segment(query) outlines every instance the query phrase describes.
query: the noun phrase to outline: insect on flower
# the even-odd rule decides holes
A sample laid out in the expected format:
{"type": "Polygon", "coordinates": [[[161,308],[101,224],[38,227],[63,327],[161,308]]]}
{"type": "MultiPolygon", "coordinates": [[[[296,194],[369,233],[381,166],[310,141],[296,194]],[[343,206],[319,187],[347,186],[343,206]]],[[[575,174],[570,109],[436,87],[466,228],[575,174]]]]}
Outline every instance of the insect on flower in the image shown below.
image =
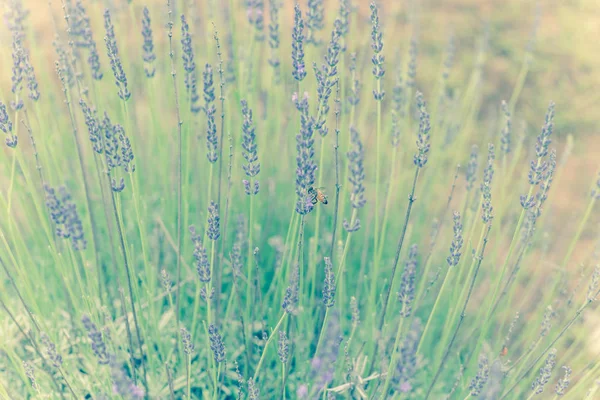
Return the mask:
{"type": "Polygon", "coordinates": [[[312,187],[308,190],[308,194],[310,202],[314,205],[318,202],[320,202],[324,204],[328,204],[327,196],[323,191],[323,187],[317,188],[312,187]]]}

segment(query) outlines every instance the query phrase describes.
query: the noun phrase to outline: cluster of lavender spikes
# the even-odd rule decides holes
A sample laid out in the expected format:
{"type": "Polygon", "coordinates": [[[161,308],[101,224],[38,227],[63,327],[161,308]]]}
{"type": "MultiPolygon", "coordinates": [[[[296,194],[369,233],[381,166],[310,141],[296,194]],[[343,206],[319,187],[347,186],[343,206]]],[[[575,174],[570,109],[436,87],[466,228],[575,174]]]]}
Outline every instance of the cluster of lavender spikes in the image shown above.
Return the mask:
{"type": "Polygon", "coordinates": [[[475,377],[471,381],[469,385],[470,392],[471,396],[476,397],[480,395],[483,389],[489,378],[489,373],[490,371],[488,358],[484,355],[481,355],[479,359],[479,368],[477,373],[475,377]]]}
{"type": "MultiPolygon", "coordinates": [[[[371,20],[372,30],[371,34],[372,44],[371,44],[374,54],[372,58],[373,68],[373,76],[378,81],[382,79],[385,73],[383,65],[385,59],[382,53],[383,47],[383,35],[381,31],[379,20],[378,9],[377,5],[372,1],[370,5],[371,15],[371,20]]],[[[374,89],[373,93],[375,100],[379,101],[383,100],[386,91],[374,89]]]]}
{"type": "Polygon", "coordinates": [[[197,85],[196,65],[194,59],[194,53],[189,26],[183,13],[181,16],[181,33],[182,37],[181,41],[182,47],[182,57],[185,74],[184,80],[190,104],[190,111],[196,114],[200,112],[201,108],[197,104],[199,100],[197,85]]]}
{"type": "Polygon", "coordinates": [[[242,129],[242,148],[243,150],[242,154],[247,163],[242,167],[246,175],[250,180],[243,180],[246,195],[257,195],[259,192],[259,181],[255,178],[260,171],[260,164],[258,160],[256,137],[252,110],[249,108],[246,100],[241,100],[243,120],[242,129]]]}
{"type": "Polygon", "coordinates": [[[144,7],[142,19],[143,53],[144,68],[146,77],[150,78],[154,77],[155,73],[154,61],[156,60],[156,56],[154,52],[154,48],[153,35],[151,26],[151,22],[150,13],[147,7],[144,7]]]}
{"type": "Polygon", "coordinates": [[[431,128],[430,121],[430,117],[426,109],[426,103],[421,92],[417,91],[416,95],[417,107],[419,111],[419,128],[417,144],[418,153],[414,155],[414,164],[419,168],[423,168],[428,160],[428,155],[430,148],[429,138],[430,138],[429,132],[431,128]]]}
{"type": "Polygon", "coordinates": [[[56,226],[56,236],[66,239],[70,239],[72,247],[76,251],[85,250],[87,246],[87,242],[84,236],[83,226],[75,205],[70,194],[67,190],[65,186],[61,186],[58,190],[58,197],[55,189],[45,184],[46,200],[46,204],[49,210],[51,218],[56,226]]]}
{"type": "Polygon", "coordinates": [[[329,111],[329,99],[332,92],[332,88],[337,84],[337,65],[339,61],[339,56],[341,48],[339,43],[341,35],[341,21],[339,18],[334,21],[334,27],[325,58],[325,61],[320,70],[315,63],[313,66],[317,81],[317,91],[318,107],[314,130],[319,132],[324,137],[328,132],[327,128],[325,125],[327,115],[329,111]]]}
{"type": "Polygon", "coordinates": [[[207,135],[206,139],[207,147],[207,158],[210,163],[215,163],[218,159],[218,147],[217,128],[215,118],[216,108],[214,104],[215,98],[214,89],[213,70],[211,65],[207,63],[203,72],[203,87],[204,101],[205,103],[203,108],[207,117],[207,135]]]}
{"type": "Polygon", "coordinates": [[[484,171],[484,176],[483,181],[481,186],[482,198],[482,219],[485,224],[489,223],[493,218],[493,209],[491,201],[491,185],[494,172],[493,164],[495,157],[495,149],[493,144],[488,144],[488,158],[487,165],[484,171]]]}
{"type": "Polygon", "coordinates": [[[93,323],[88,315],[84,315],[82,318],[82,322],[85,328],[88,333],[88,336],[92,342],[92,349],[97,358],[100,365],[105,365],[109,363],[110,359],[107,349],[106,345],[103,339],[102,334],[98,329],[96,325],[93,323]]]}
{"type": "Polygon", "coordinates": [[[215,241],[220,237],[220,224],[219,209],[218,204],[211,200],[208,209],[208,224],[207,235],[210,240],[215,241]]]}
{"type": "Polygon", "coordinates": [[[194,245],[194,253],[193,253],[195,260],[197,273],[201,282],[206,283],[210,282],[211,278],[211,268],[209,260],[207,254],[206,249],[203,245],[202,240],[202,236],[198,233],[193,225],[189,227],[189,229],[191,235],[191,239],[194,245]]]}
{"type": "Polygon", "coordinates": [[[544,386],[549,382],[552,372],[556,364],[556,349],[552,349],[548,354],[544,365],[540,368],[538,377],[534,381],[532,384],[531,389],[535,394],[540,394],[544,391],[544,386]]]}
{"type": "Polygon", "coordinates": [[[398,297],[401,307],[400,315],[402,318],[406,318],[410,316],[412,311],[412,302],[414,299],[415,279],[417,263],[418,246],[414,244],[410,247],[408,259],[402,274],[400,291],[398,293],[398,297]]]}
{"type": "Polygon", "coordinates": [[[82,1],[78,0],[71,11],[71,15],[69,19],[70,25],[70,36],[75,39],[75,47],[86,49],[88,53],[87,61],[91,72],[91,77],[95,80],[101,80],[103,76],[101,69],[100,59],[95,39],[94,41],[90,19],[84,6],[82,1]]]}
{"type": "Polygon", "coordinates": [[[121,177],[118,183],[115,172],[121,169],[123,173],[132,173],[136,170],[133,161],[134,157],[130,141],[126,135],[123,128],[120,124],[113,124],[110,119],[107,113],[105,113],[102,123],[104,151],[107,167],[107,173],[110,179],[112,190],[118,193],[123,191],[125,187],[124,179],[121,177]]]}
{"type": "Polygon", "coordinates": [[[304,60],[304,22],[299,4],[296,4],[294,10],[294,23],[292,35],[292,58],[293,62],[292,67],[292,75],[294,79],[300,82],[306,77],[306,72],[304,60]]]}
{"type": "Polygon", "coordinates": [[[269,46],[271,50],[269,59],[268,60],[269,65],[273,68],[275,75],[274,79],[277,84],[281,82],[280,69],[280,61],[277,52],[280,46],[280,26],[278,22],[279,20],[279,10],[281,6],[280,2],[277,0],[269,0],[269,46]]]}
{"type": "Polygon", "coordinates": [[[325,267],[325,272],[324,285],[322,290],[323,298],[323,302],[326,307],[331,308],[335,303],[335,295],[336,289],[335,276],[333,270],[333,266],[330,257],[324,257],[325,267]]]}
{"type": "Polygon", "coordinates": [[[306,41],[307,45],[311,44],[315,46],[320,46],[321,42],[317,37],[317,33],[324,28],[324,7],[323,0],[308,0],[307,22],[306,23],[308,30],[306,41]]]}
{"type": "Polygon", "coordinates": [[[106,45],[111,67],[113,72],[118,90],[118,95],[122,100],[126,101],[130,98],[131,94],[128,88],[128,84],[125,72],[124,72],[117,45],[116,38],[114,31],[114,27],[111,20],[110,12],[107,8],[104,13],[104,21],[106,33],[105,40],[106,45]]]}
{"type": "Polygon", "coordinates": [[[450,249],[450,254],[447,259],[448,267],[457,266],[461,256],[461,250],[463,243],[463,239],[462,230],[463,226],[460,219],[460,213],[455,211],[453,216],[454,224],[453,230],[454,234],[450,249]]]}
{"type": "Polygon", "coordinates": [[[15,148],[18,142],[17,136],[12,132],[13,125],[10,119],[8,114],[6,105],[0,101],[0,128],[7,136],[5,140],[6,145],[11,148],[15,148]]]}
{"type": "Polygon", "coordinates": [[[223,342],[222,337],[218,329],[215,324],[210,324],[208,329],[209,337],[210,347],[213,353],[213,358],[216,363],[223,363],[226,359],[226,354],[225,347],[223,342]]]}
{"type": "Polygon", "coordinates": [[[301,100],[296,93],[294,94],[293,100],[297,108],[300,112],[301,127],[299,132],[296,136],[296,146],[297,152],[296,161],[297,165],[296,170],[296,191],[297,197],[296,212],[302,215],[306,215],[313,209],[313,205],[308,197],[308,190],[313,187],[315,182],[315,173],[317,166],[314,160],[314,139],[313,135],[314,131],[314,126],[308,113],[308,96],[306,93],[301,100]]]}

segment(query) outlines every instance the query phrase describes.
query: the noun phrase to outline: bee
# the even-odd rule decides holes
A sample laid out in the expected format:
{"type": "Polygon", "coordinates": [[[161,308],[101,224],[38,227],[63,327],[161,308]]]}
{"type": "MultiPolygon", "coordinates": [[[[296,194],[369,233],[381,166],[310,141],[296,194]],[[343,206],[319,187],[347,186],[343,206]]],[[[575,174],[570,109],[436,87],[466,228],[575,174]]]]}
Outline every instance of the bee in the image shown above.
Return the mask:
{"type": "Polygon", "coordinates": [[[311,187],[308,191],[309,200],[310,200],[313,205],[314,205],[318,202],[320,202],[324,204],[328,204],[327,196],[323,191],[324,188],[317,188],[311,187]]]}
{"type": "Polygon", "coordinates": [[[501,349],[500,355],[501,357],[505,357],[508,353],[508,349],[507,346],[503,346],[502,351],[501,349]]]}

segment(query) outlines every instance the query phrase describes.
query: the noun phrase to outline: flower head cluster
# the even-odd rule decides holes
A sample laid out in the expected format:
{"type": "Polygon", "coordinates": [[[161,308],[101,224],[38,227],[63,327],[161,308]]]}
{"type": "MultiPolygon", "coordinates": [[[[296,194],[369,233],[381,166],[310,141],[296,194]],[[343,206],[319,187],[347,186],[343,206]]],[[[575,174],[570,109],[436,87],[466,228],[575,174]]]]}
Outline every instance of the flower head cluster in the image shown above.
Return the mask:
{"type": "Polygon", "coordinates": [[[32,389],[33,389],[37,392],[39,392],[39,386],[36,380],[33,366],[28,362],[27,361],[23,361],[23,366],[25,374],[29,380],[31,384],[32,389]]]}
{"type": "Polygon", "coordinates": [[[528,175],[530,184],[535,185],[539,184],[543,179],[544,174],[548,167],[548,162],[544,159],[548,153],[554,126],[554,110],[555,106],[553,102],[551,102],[547,111],[544,124],[540,133],[537,138],[535,149],[537,159],[530,162],[530,170],[528,175]]]}
{"type": "Polygon", "coordinates": [[[501,151],[506,154],[510,153],[511,149],[511,137],[512,127],[511,114],[506,101],[502,101],[502,106],[501,104],[502,109],[505,119],[505,124],[501,132],[501,151]]]}
{"type": "Polygon", "coordinates": [[[218,147],[217,128],[215,118],[216,109],[214,104],[215,96],[214,91],[213,70],[211,65],[207,63],[203,74],[203,90],[205,103],[204,108],[207,118],[207,158],[210,163],[215,163],[218,159],[218,147]]]}
{"type": "Polygon", "coordinates": [[[87,60],[91,73],[91,77],[95,80],[101,80],[103,76],[101,69],[100,59],[95,39],[94,39],[90,19],[84,6],[82,0],[77,0],[77,1],[71,13],[70,24],[71,22],[70,32],[70,36],[75,38],[75,44],[78,48],[82,48],[88,50],[88,56],[87,60]]]}
{"type": "MultiPolygon", "coordinates": [[[[377,81],[384,77],[385,72],[383,65],[385,59],[382,53],[383,47],[383,37],[380,25],[377,5],[372,1],[370,5],[371,15],[371,27],[372,25],[371,38],[372,42],[371,46],[374,52],[372,59],[373,69],[373,75],[377,81]]],[[[374,90],[373,92],[375,100],[381,101],[385,95],[385,91],[381,90],[374,90]]]]}
{"type": "Polygon", "coordinates": [[[322,292],[323,296],[323,302],[326,307],[331,308],[335,303],[335,295],[336,289],[335,276],[333,270],[333,266],[330,257],[324,257],[325,267],[325,275],[324,284],[322,292]]]}
{"type": "Polygon", "coordinates": [[[102,127],[101,127],[97,117],[97,113],[95,108],[90,108],[84,100],[81,98],[79,102],[83,112],[85,120],[93,150],[98,154],[100,154],[103,152],[102,139],[102,127]]]}
{"type": "Polygon", "coordinates": [[[549,382],[552,372],[556,364],[556,349],[552,349],[549,353],[544,364],[540,369],[539,375],[532,384],[531,389],[536,394],[540,394],[544,391],[544,386],[549,382]]]}
{"type": "Polygon", "coordinates": [[[418,246],[414,243],[409,250],[409,255],[402,274],[400,291],[398,292],[398,296],[401,307],[400,316],[404,318],[409,317],[412,311],[412,302],[414,299],[415,279],[417,263],[418,246]]]}
{"type": "Polygon", "coordinates": [[[315,46],[319,46],[322,42],[316,37],[318,32],[324,28],[324,7],[323,0],[308,0],[308,4],[307,19],[306,23],[308,32],[307,33],[306,41],[307,45],[311,44],[315,46]]]}
{"type": "MultiPolygon", "coordinates": [[[[76,73],[73,67],[74,63],[73,57],[73,53],[69,54],[67,50],[59,39],[58,34],[53,42],[58,58],[58,59],[55,63],[55,67],[60,80],[63,86],[63,91],[66,90],[65,87],[71,88],[75,85],[76,79],[76,73]]],[[[19,108],[23,105],[21,101],[18,106],[19,108]]],[[[15,107],[11,101],[11,105],[15,110],[15,107]]]]}
{"type": "Polygon", "coordinates": [[[417,42],[417,38],[414,32],[410,40],[409,51],[409,59],[407,73],[406,86],[411,89],[415,87],[416,83],[417,63],[418,49],[417,42]]]}
{"type": "Polygon", "coordinates": [[[116,394],[128,399],[144,399],[144,390],[140,387],[136,386],[128,376],[121,364],[120,364],[111,356],[110,366],[111,368],[111,376],[113,384],[113,392],[116,394]]]}
{"type": "Polygon", "coordinates": [[[102,365],[108,364],[110,360],[106,345],[103,339],[102,334],[97,328],[97,326],[93,323],[88,315],[84,315],[82,318],[82,322],[92,342],[92,349],[98,360],[98,363],[102,365]]]}
{"type": "Polygon", "coordinates": [[[463,243],[463,239],[462,230],[463,226],[460,219],[460,213],[455,211],[453,216],[454,222],[454,228],[453,226],[454,236],[451,245],[450,250],[450,254],[448,258],[447,257],[447,262],[450,267],[458,265],[461,255],[461,250],[463,243]]]}
{"type": "Polygon", "coordinates": [[[45,188],[46,196],[46,204],[49,210],[52,220],[56,226],[56,235],[65,239],[70,239],[73,249],[77,251],[86,249],[87,243],[84,236],[83,226],[75,205],[70,194],[67,190],[65,186],[61,186],[58,190],[58,196],[56,190],[46,184],[45,188]]]}
{"type": "Polygon", "coordinates": [[[271,50],[269,59],[268,60],[269,65],[274,69],[275,77],[275,82],[279,83],[281,79],[280,72],[280,60],[278,56],[278,50],[280,46],[280,33],[279,16],[279,12],[281,5],[278,0],[269,0],[269,39],[268,43],[271,50]]]}
{"type": "Polygon", "coordinates": [[[296,136],[296,147],[297,151],[296,162],[296,190],[297,198],[296,211],[302,215],[308,214],[313,209],[313,205],[309,199],[308,192],[314,185],[315,181],[315,173],[317,166],[314,160],[314,126],[308,113],[308,98],[306,94],[302,100],[296,100],[295,103],[301,114],[301,125],[299,133],[296,136]]]}
{"type": "Polygon", "coordinates": [[[61,368],[63,362],[63,358],[58,352],[56,346],[46,334],[42,332],[41,339],[42,342],[46,348],[46,353],[50,361],[55,368],[61,368]]]}
{"type": "MultiPolygon", "coordinates": [[[[349,0],[340,0],[339,17],[341,22],[340,31],[342,39],[346,37],[349,33],[350,19],[351,5],[349,4],[349,0]]],[[[346,49],[344,43],[343,42],[341,50],[345,53],[346,49]]]]}
{"type": "Polygon", "coordinates": [[[479,153],[479,149],[477,145],[473,145],[471,151],[469,161],[467,165],[466,172],[466,181],[467,183],[466,188],[469,192],[474,186],[474,184],[477,178],[477,174],[479,153]]]}
{"type": "Polygon", "coordinates": [[[293,62],[292,67],[292,75],[296,81],[302,81],[306,76],[304,57],[304,22],[299,4],[296,4],[294,11],[294,24],[292,34],[292,58],[293,62]]]}
{"type": "Polygon", "coordinates": [[[278,355],[279,359],[282,364],[286,364],[288,360],[289,356],[289,340],[285,331],[280,329],[279,333],[278,348],[278,355]]]}
{"type": "Polygon", "coordinates": [[[215,241],[220,237],[220,225],[219,208],[218,204],[211,200],[210,204],[208,208],[208,224],[207,235],[209,239],[215,241]]]}
{"type": "Polygon", "coordinates": [[[405,100],[405,91],[400,68],[399,66],[396,76],[396,82],[392,90],[392,102],[393,104],[391,114],[392,118],[391,137],[391,143],[393,147],[397,147],[400,142],[401,130],[400,118],[403,117],[403,108],[405,100]]]}
{"type": "Polygon", "coordinates": [[[484,175],[483,180],[481,187],[482,199],[482,218],[483,222],[487,224],[489,222],[493,219],[493,209],[491,201],[491,185],[494,172],[493,164],[495,157],[495,149],[493,144],[488,144],[488,158],[487,165],[484,171],[484,175]]]}
{"type": "Polygon", "coordinates": [[[564,374],[558,381],[556,385],[555,390],[556,395],[560,396],[564,395],[570,384],[571,375],[572,371],[570,367],[568,366],[563,366],[564,374]]]}
{"type": "Polygon", "coordinates": [[[284,298],[282,303],[282,307],[286,313],[291,314],[294,312],[295,308],[298,303],[299,297],[299,282],[300,278],[299,271],[299,267],[297,262],[291,272],[289,284],[285,291],[284,298]]]}
{"type": "MultiPolygon", "coordinates": [[[[251,180],[259,174],[260,170],[260,164],[258,160],[258,156],[255,129],[252,110],[249,108],[246,100],[241,101],[243,119],[242,132],[242,154],[247,164],[241,165],[246,175],[251,180]]],[[[244,180],[245,191],[247,195],[256,195],[259,191],[259,183],[257,179],[254,179],[254,188],[251,187],[251,182],[244,180]]]]}
{"type": "Polygon", "coordinates": [[[483,388],[487,382],[489,378],[489,372],[490,372],[488,359],[485,355],[481,355],[479,359],[479,368],[477,373],[475,377],[471,381],[469,387],[471,396],[476,397],[481,394],[483,388]]]}
{"type": "Polygon", "coordinates": [[[430,149],[430,145],[429,141],[430,137],[429,133],[431,128],[430,121],[430,117],[426,109],[426,103],[421,92],[417,91],[416,96],[417,105],[419,112],[419,130],[417,144],[418,153],[414,155],[413,162],[419,168],[423,168],[428,160],[428,154],[430,149]]]}
{"type": "Polygon", "coordinates": [[[104,21],[106,33],[105,40],[106,45],[111,67],[113,72],[118,90],[118,94],[121,99],[125,101],[129,99],[131,95],[130,91],[128,89],[128,82],[120,58],[113,26],[110,15],[110,12],[107,8],[104,13],[104,21]]]}
{"type": "Polygon", "coordinates": [[[417,353],[417,349],[422,329],[422,325],[419,318],[415,318],[412,323],[410,329],[406,334],[406,336],[399,351],[399,356],[396,371],[394,384],[397,388],[398,392],[407,393],[413,391],[413,386],[412,382],[417,372],[422,360],[417,353]]]}
{"type": "Polygon", "coordinates": [[[341,21],[337,18],[334,23],[334,27],[325,58],[325,62],[320,69],[314,63],[314,68],[317,81],[317,88],[318,110],[314,130],[319,131],[322,136],[327,135],[327,128],[325,127],[326,117],[329,111],[329,100],[333,88],[337,82],[337,65],[339,61],[341,28],[341,21]]]}
{"type": "Polygon", "coordinates": [[[133,173],[135,170],[135,166],[133,163],[134,156],[129,138],[125,134],[123,127],[119,124],[113,125],[106,112],[102,123],[104,148],[104,152],[107,164],[107,172],[111,180],[111,186],[113,191],[118,193],[123,191],[125,187],[124,179],[121,177],[118,183],[116,174],[119,169],[122,169],[123,173],[133,173]]]}
{"type": "Polygon", "coordinates": [[[216,363],[220,363],[225,361],[226,354],[224,344],[221,335],[218,330],[218,329],[214,324],[210,324],[208,329],[209,335],[210,347],[213,353],[213,356],[216,363]]]}
{"type": "Polygon", "coordinates": [[[183,348],[184,351],[188,356],[192,354],[194,350],[194,345],[192,341],[191,335],[188,330],[184,327],[181,327],[180,331],[183,348]]]}
{"type": "Polygon", "coordinates": [[[366,200],[364,196],[365,191],[364,182],[365,178],[364,161],[364,148],[358,132],[354,127],[350,127],[352,149],[347,153],[349,174],[348,179],[352,186],[352,190],[350,196],[351,206],[357,209],[361,208],[366,204],[366,200]]]}
{"type": "Polygon", "coordinates": [[[7,136],[5,140],[6,145],[11,148],[16,147],[18,140],[16,135],[12,131],[13,125],[10,119],[8,114],[6,105],[0,101],[0,128],[7,136]]]}
{"type": "Polygon", "coordinates": [[[147,7],[144,7],[143,12],[142,19],[143,53],[144,68],[146,77],[150,78],[154,77],[155,73],[154,61],[156,60],[156,56],[154,52],[154,47],[153,34],[151,26],[151,22],[150,13],[147,7]]]}
{"type": "Polygon", "coordinates": [[[203,246],[202,239],[201,235],[198,234],[193,224],[189,229],[191,235],[191,239],[194,245],[194,250],[193,255],[195,260],[196,268],[200,281],[206,283],[210,282],[211,278],[211,266],[207,254],[205,247],[203,246]]]}
{"type": "Polygon", "coordinates": [[[194,59],[194,52],[192,43],[192,39],[189,26],[183,13],[181,16],[181,33],[182,37],[181,41],[182,47],[182,56],[185,75],[184,80],[190,103],[190,111],[197,114],[201,108],[196,104],[199,100],[197,85],[196,65],[194,59]]]}

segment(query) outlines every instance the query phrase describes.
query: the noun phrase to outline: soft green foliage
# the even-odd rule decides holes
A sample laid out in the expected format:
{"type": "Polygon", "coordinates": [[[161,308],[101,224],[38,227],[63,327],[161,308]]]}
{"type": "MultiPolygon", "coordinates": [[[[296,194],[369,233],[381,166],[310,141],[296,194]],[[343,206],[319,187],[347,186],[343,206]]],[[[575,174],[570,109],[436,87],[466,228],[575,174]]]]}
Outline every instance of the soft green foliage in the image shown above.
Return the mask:
{"type": "MultiPolygon", "coordinates": [[[[520,103],[535,61],[530,44],[510,50],[521,55],[508,61],[521,70],[505,102],[492,95],[485,71],[494,38],[503,34],[484,26],[472,34],[478,42],[456,52],[457,43],[450,35],[444,51],[431,53],[419,36],[420,13],[391,1],[355,9],[353,0],[302,2],[304,70],[292,75],[302,55],[292,55],[293,2],[226,0],[116,2],[84,1],[65,1],[62,8],[10,0],[4,3],[11,29],[1,32],[0,72],[0,125],[7,139],[0,156],[0,398],[150,398],[154,399],[297,398],[465,399],[471,397],[517,399],[556,395],[576,400],[595,393],[600,366],[588,347],[589,317],[600,288],[600,260],[587,239],[597,218],[598,176],[588,170],[568,171],[573,139],[555,131],[554,119],[561,120],[561,107],[525,121],[520,103]],[[591,183],[591,191],[573,193],[568,219],[558,218],[556,198],[570,177],[591,183]],[[95,79],[89,61],[97,50],[103,79],[95,79]],[[422,60],[442,66],[433,72],[418,68],[422,60]],[[38,81],[39,99],[31,95],[33,73],[38,81]],[[22,6],[31,7],[23,19],[22,6]]],[[[538,81],[537,98],[547,96],[538,81]]]]}

